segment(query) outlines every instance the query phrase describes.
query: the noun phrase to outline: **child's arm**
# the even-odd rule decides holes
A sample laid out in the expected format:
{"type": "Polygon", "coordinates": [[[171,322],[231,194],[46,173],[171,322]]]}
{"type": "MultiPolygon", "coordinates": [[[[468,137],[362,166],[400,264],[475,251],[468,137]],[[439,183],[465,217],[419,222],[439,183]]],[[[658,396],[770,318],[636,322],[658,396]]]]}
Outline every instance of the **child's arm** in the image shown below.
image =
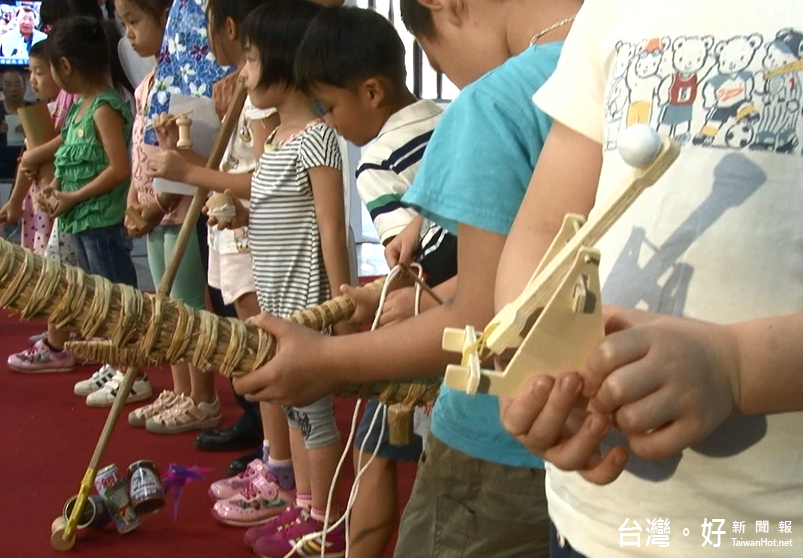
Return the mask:
{"type": "Polygon", "coordinates": [[[27,149],[21,154],[20,167],[29,178],[33,178],[38,172],[39,167],[55,158],[55,153],[63,143],[63,137],[59,134],[48,142],[34,148],[27,149]]]}
{"type": "Polygon", "coordinates": [[[398,264],[409,266],[415,259],[416,254],[420,246],[421,229],[424,221],[423,216],[417,215],[408,223],[404,229],[386,243],[385,255],[388,266],[394,267],[398,264]]]}
{"type": "Polygon", "coordinates": [[[17,170],[15,182],[9,198],[5,205],[0,208],[0,223],[13,223],[19,221],[22,215],[22,208],[24,200],[31,188],[33,182],[24,172],[21,166],[17,170]]]}
{"type": "Polygon", "coordinates": [[[93,116],[96,129],[101,142],[109,160],[109,165],[94,179],[75,192],[56,191],[52,194],[58,199],[59,205],[54,215],[61,215],[79,203],[109,192],[129,178],[131,173],[129,153],[123,133],[124,121],[121,115],[109,105],[103,104],[96,109],[93,116]]]}
{"type": "MultiPolygon", "coordinates": [[[[340,169],[327,166],[318,166],[308,170],[311,185],[325,268],[332,293],[337,293],[341,285],[350,283],[350,274],[344,209],[343,174],[340,169]]],[[[340,333],[347,333],[344,328],[345,324],[339,324],[335,329],[340,333]]]]}
{"type": "Polygon", "coordinates": [[[148,158],[148,175],[152,178],[162,178],[193,185],[204,190],[222,193],[227,191],[241,199],[250,199],[251,173],[228,173],[217,170],[205,168],[206,160],[192,150],[162,150],[148,158]]]}

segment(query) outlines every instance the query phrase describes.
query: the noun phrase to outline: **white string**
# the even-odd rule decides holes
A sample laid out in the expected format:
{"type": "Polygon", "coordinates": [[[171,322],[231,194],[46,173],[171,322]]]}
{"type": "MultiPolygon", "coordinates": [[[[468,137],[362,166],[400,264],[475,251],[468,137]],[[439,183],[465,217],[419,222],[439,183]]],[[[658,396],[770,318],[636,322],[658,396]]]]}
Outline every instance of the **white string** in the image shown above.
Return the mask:
{"type": "MultiPolygon", "coordinates": [[[[344,463],[350,452],[352,442],[356,433],[357,421],[362,400],[358,398],[354,408],[349,436],[343,452],[336,468],[330,487],[322,530],[306,535],[297,541],[284,558],[291,558],[297,550],[307,542],[321,536],[321,558],[325,558],[326,550],[326,536],[345,522],[345,558],[348,558],[350,549],[349,516],[359,491],[360,478],[368,469],[378,453],[381,442],[384,436],[387,414],[387,405],[380,403],[372,419],[361,445],[357,463],[357,469],[345,510],[341,516],[333,525],[329,526],[329,522],[335,489],[344,463]],[[362,454],[381,412],[382,418],[379,437],[371,456],[363,468],[362,464],[362,454]]],[[[408,271],[400,265],[396,265],[389,273],[381,290],[379,304],[371,327],[372,331],[378,328],[390,286],[395,278],[408,271]]],[[[418,280],[415,285],[414,315],[418,315],[420,311],[420,303],[422,288],[420,283],[423,279],[423,269],[420,264],[414,263],[409,267],[416,270],[418,280]]]]}

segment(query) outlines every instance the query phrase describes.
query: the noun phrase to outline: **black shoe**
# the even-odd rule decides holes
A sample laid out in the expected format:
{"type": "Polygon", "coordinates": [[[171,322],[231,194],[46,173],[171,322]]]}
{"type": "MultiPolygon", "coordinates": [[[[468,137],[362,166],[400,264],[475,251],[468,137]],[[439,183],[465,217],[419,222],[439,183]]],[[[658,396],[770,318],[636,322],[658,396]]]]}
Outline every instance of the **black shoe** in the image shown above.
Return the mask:
{"type": "Polygon", "coordinates": [[[238,474],[246,469],[249,463],[256,459],[262,459],[263,455],[263,447],[261,446],[250,453],[232,461],[228,469],[228,474],[230,477],[238,474]]]}
{"type": "Polygon", "coordinates": [[[219,452],[246,450],[253,447],[262,441],[262,436],[258,433],[249,428],[244,427],[240,421],[231,426],[226,428],[204,431],[197,436],[194,443],[197,448],[204,451],[219,452]]]}

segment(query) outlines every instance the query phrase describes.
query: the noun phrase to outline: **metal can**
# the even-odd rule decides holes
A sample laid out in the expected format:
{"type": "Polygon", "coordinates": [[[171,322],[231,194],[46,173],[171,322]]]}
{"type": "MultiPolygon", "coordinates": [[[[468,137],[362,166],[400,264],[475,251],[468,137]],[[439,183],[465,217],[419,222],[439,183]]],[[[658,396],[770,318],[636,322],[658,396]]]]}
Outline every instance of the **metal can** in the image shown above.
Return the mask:
{"type": "MultiPolygon", "coordinates": [[[[90,527],[101,528],[108,524],[112,519],[110,514],[102,497],[98,495],[90,495],[84,508],[78,519],[76,527],[81,530],[90,527]]],[[[63,511],[63,518],[68,522],[78,498],[77,495],[70,498],[65,504],[63,511]]]]}
{"type": "Polygon", "coordinates": [[[153,461],[141,460],[130,465],[128,469],[129,493],[133,508],[139,514],[149,514],[156,513],[165,506],[165,496],[157,466],[153,461]]]}
{"type": "Polygon", "coordinates": [[[104,501],[120,534],[126,534],[136,529],[141,523],[141,519],[131,505],[130,498],[125,481],[119,477],[116,465],[112,464],[100,470],[96,475],[95,486],[98,492],[104,501]]]}

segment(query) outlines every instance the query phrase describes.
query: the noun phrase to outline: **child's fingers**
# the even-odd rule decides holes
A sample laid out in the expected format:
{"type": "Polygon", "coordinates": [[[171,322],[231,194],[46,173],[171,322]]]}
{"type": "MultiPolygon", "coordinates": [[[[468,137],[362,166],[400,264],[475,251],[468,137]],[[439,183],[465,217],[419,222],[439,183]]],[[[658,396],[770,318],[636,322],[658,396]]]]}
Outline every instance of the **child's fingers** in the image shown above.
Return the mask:
{"type": "Polygon", "coordinates": [[[504,428],[511,434],[518,437],[525,436],[530,430],[546,404],[552,391],[555,381],[554,377],[538,375],[528,379],[521,391],[515,398],[505,397],[499,397],[501,421],[504,428]]]}
{"type": "Polygon", "coordinates": [[[577,471],[587,469],[599,453],[600,443],[607,434],[610,428],[610,421],[604,416],[597,413],[589,413],[583,421],[579,429],[547,450],[543,454],[544,458],[562,470],[571,471],[577,471]]]}
{"type": "Polygon", "coordinates": [[[659,460],[666,459],[699,441],[705,435],[696,428],[682,421],[678,421],[644,434],[628,434],[628,441],[632,452],[643,459],[650,460],[659,460]]]}
{"type": "Polygon", "coordinates": [[[626,449],[622,447],[616,447],[609,450],[604,457],[598,456],[593,456],[586,465],[586,467],[580,471],[581,475],[589,482],[599,485],[609,484],[618,478],[623,471],[626,465],[629,456],[626,449]]]}
{"type": "Polygon", "coordinates": [[[631,403],[625,404],[616,410],[614,414],[616,426],[625,433],[645,433],[662,427],[678,417],[680,413],[677,398],[672,396],[669,389],[660,389],[649,394],[639,397],[631,403]]]}
{"type": "Polygon", "coordinates": [[[660,389],[664,382],[664,376],[658,373],[656,363],[651,358],[643,358],[624,364],[615,368],[604,378],[594,397],[595,404],[600,411],[606,413],[611,413],[626,405],[634,403],[646,397],[660,389]]]}
{"type": "Polygon", "coordinates": [[[593,398],[606,380],[613,372],[626,365],[644,358],[649,350],[651,344],[642,329],[626,329],[608,335],[602,340],[589,357],[582,375],[585,383],[583,395],[588,398],[593,398]]]}

